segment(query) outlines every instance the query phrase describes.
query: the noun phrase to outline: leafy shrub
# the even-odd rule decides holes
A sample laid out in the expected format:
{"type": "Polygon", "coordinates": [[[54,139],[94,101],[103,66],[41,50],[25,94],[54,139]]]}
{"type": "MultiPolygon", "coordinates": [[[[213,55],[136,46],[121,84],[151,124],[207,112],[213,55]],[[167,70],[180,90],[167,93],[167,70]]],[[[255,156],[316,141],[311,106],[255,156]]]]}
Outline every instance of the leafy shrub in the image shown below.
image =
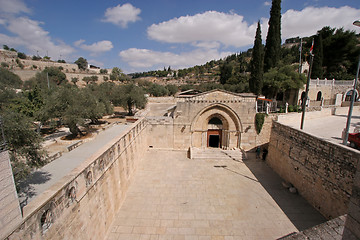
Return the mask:
{"type": "Polygon", "coordinates": [[[264,123],[266,114],[264,113],[257,113],[255,117],[255,127],[258,135],[259,134],[260,134],[261,131],[264,123]]]}

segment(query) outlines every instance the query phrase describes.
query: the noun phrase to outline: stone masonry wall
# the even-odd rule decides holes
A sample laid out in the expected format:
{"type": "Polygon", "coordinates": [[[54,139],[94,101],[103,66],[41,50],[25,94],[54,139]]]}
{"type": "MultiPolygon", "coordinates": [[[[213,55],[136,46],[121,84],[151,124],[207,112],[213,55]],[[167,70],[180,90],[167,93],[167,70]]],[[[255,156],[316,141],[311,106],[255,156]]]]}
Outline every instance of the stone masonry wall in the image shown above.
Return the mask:
{"type": "Polygon", "coordinates": [[[355,235],[359,240],[360,238],[360,160],[358,163],[357,170],[352,191],[352,195],[349,204],[348,213],[345,225],[344,233],[343,238],[345,240],[352,239],[356,239],[354,238],[350,238],[350,236],[354,236],[355,235]]]}
{"type": "Polygon", "coordinates": [[[352,189],[356,167],[360,158],[360,152],[345,146],[324,141],[314,136],[281,124],[274,121],[269,144],[269,154],[267,158],[268,163],[284,180],[289,182],[295,186],[303,197],[326,217],[330,219],[346,213],[352,189]]]}
{"type": "Polygon", "coordinates": [[[0,230],[1,228],[0,235],[1,240],[4,236],[5,232],[9,231],[19,223],[20,223],[22,217],[21,212],[14,181],[11,167],[9,155],[7,151],[2,151],[0,154],[0,230]]]}
{"type": "Polygon", "coordinates": [[[133,124],[120,135],[111,142],[105,145],[62,180],[40,195],[26,206],[28,208],[21,224],[10,233],[7,239],[50,239],[55,240],[65,239],[69,240],[74,239],[103,239],[109,229],[110,225],[113,221],[124,200],[128,187],[132,180],[133,173],[147,148],[146,136],[147,132],[147,123],[143,118],[133,124]]]}

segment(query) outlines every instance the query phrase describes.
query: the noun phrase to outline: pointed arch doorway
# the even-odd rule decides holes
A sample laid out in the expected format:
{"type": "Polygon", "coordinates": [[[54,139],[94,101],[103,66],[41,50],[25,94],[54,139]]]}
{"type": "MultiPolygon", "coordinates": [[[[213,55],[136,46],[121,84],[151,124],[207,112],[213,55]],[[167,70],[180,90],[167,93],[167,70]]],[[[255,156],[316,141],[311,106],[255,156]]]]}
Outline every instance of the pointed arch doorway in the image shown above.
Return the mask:
{"type": "Polygon", "coordinates": [[[222,146],[222,134],[223,124],[221,120],[217,117],[213,117],[209,120],[208,124],[207,137],[207,147],[216,148],[221,148],[222,146]]]}

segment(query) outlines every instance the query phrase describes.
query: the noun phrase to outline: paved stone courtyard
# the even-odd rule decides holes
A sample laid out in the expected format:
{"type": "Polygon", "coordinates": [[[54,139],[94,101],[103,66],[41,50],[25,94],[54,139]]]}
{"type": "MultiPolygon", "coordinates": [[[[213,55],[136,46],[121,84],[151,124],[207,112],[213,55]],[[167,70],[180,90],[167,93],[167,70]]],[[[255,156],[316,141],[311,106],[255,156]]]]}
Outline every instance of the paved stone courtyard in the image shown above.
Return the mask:
{"type": "Polygon", "coordinates": [[[292,194],[282,187],[281,180],[262,160],[257,160],[251,153],[246,160],[230,158],[206,159],[188,159],[184,151],[149,150],[136,172],[133,181],[128,190],[126,198],[120,211],[113,222],[107,240],[161,240],[166,239],[170,240],[259,239],[275,239],[297,231],[305,229],[324,222],[324,218],[297,194],[292,194]]]}

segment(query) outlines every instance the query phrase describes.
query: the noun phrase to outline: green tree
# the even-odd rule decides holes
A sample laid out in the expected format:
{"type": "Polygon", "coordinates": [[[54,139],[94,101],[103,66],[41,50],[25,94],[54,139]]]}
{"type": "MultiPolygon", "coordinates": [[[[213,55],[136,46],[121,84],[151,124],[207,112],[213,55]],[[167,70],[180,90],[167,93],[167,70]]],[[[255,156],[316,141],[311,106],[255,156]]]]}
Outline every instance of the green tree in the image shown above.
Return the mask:
{"type": "Polygon", "coordinates": [[[149,94],[150,94],[155,97],[165,96],[168,95],[169,92],[168,91],[164,86],[154,83],[155,84],[152,84],[148,90],[149,94]]]}
{"type": "Polygon", "coordinates": [[[254,93],[255,94],[260,95],[262,90],[263,82],[263,48],[261,36],[261,32],[260,21],[258,21],[258,23],[254,45],[252,55],[252,59],[250,63],[250,67],[251,75],[249,81],[249,83],[250,91],[254,93]]]}
{"type": "Polygon", "coordinates": [[[115,81],[120,81],[121,76],[123,73],[121,69],[117,67],[114,67],[112,70],[111,74],[110,75],[110,80],[115,81]]]}
{"type": "Polygon", "coordinates": [[[317,32],[322,37],[323,49],[323,66],[324,72],[323,77],[330,79],[354,79],[356,72],[358,60],[358,56],[360,55],[360,50],[358,37],[354,31],[345,30],[341,28],[337,29],[328,27],[324,27],[324,28],[317,32]]]}
{"type": "Polygon", "coordinates": [[[108,72],[108,70],[106,69],[100,69],[100,74],[107,74],[108,72]]]}
{"type": "Polygon", "coordinates": [[[311,77],[314,78],[318,78],[322,79],[323,77],[323,53],[322,36],[319,34],[315,36],[314,41],[314,47],[313,51],[314,57],[312,67],[311,77]]]}
{"type": "Polygon", "coordinates": [[[88,63],[86,59],[82,57],[80,57],[73,63],[77,64],[79,69],[82,70],[86,70],[88,65],[88,63]]]}
{"type": "Polygon", "coordinates": [[[176,85],[170,84],[168,85],[166,85],[166,89],[168,90],[168,94],[171,95],[175,95],[178,91],[178,87],[176,85]]]}
{"type": "Polygon", "coordinates": [[[264,71],[266,72],[271,68],[272,68],[276,67],[280,59],[281,41],[281,0],[272,0],[272,6],[270,12],[269,26],[266,41],[264,59],[264,71]]]}
{"type": "Polygon", "coordinates": [[[41,58],[42,57],[33,55],[32,57],[33,58],[31,59],[36,61],[37,60],[41,60],[41,58]]]}
{"type": "Polygon", "coordinates": [[[59,88],[51,93],[51,95],[47,97],[43,108],[39,117],[42,122],[54,119],[61,119],[64,124],[68,126],[70,131],[74,136],[83,135],[78,126],[85,126],[85,109],[89,104],[83,100],[79,89],[74,87],[65,86],[59,88]]]}
{"type": "Polygon", "coordinates": [[[42,138],[34,129],[35,127],[30,119],[20,113],[8,110],[6,110],[1,112],[3,123],[4,133],[9,151],[10,155],[11,164],[13,169],[14,179],[18,188],[21,181],[25,179],[33,168],[43,166],[45,163],[46,152],[42,148],[41,144],[42,142],[42,138]]]}
{"type": "Polygon", "coordinates": [[[2,67],[0,67],[0,89],[3,89],[7,87],[15,88],[19,88],[21,87],[23,82],[21,81],[20,77],[7,69],[2,67]]]}
{"type": "Polygon", "coordinates": [[[59,68],[55,67],[46,67],[43,71],[43,73],[48,74],[50,80],[56,83],[56,85],[59,85],[63,83],[67,82],[66,75],[66,74],[62,72],[59,68]]]}
{"type": "Polygon", "coordinates": [[[7,45],[3,45],[3,49],[5,50],[9,50],[9,47],[7,45]]]}
{"type": "Polygon", "coordinates": [[[25,53],[19,52],[18,51],[18,55],[17,53],[18,58],[22,59],[26,59],[27,57],[25,53]]]}
{"type": "Polygon", "coordinates": [[[76,77],[73,77],[72,76],[71,81],[75,86],[76,84],[79,80],[80,79],[76,77]]]}
{"type": "Polygon", "coordinates": [[[303,74],[299,74],[296,70],[297,66],[293,65],[286,65],[270,69],[267,73],[264,73],[264,84],[262,92],[268,98],[275,98],[278,93],[289,93],[290,90],[296,89],[300,89],[304,84],[306,80],[305,76],[303,74]]]}
{"type": "Polygon", "coordinates": [[[147,101],[146,97],[144,95],[144,91],[139,87],[134,84],[126,84],[128,85],[119,86],[115,86],[112,91],[111,98],[112,103],[116,106],[121,106],[128,111],[128,115],[130,115],[130,116],[134,115],[134,108],[138,108],[141,109],[145,108],[147,101]]]}
{"type": "Polygon", "coordinates": [[[225,63],[221,65],[220,70],[220,83],[223,84],[227,83],[227,81],[231,78],[232,74],[233,67],[232,66],[230,63],[225,63]]]}
{"type": "Polygon", "coordinates": [[[82,81],[86,82],[87,86],[89,84],[93,84],[97,82],[98,80],[98,76],[92,75],[94,76],[89,76],[83,77],[82,81]]]}

